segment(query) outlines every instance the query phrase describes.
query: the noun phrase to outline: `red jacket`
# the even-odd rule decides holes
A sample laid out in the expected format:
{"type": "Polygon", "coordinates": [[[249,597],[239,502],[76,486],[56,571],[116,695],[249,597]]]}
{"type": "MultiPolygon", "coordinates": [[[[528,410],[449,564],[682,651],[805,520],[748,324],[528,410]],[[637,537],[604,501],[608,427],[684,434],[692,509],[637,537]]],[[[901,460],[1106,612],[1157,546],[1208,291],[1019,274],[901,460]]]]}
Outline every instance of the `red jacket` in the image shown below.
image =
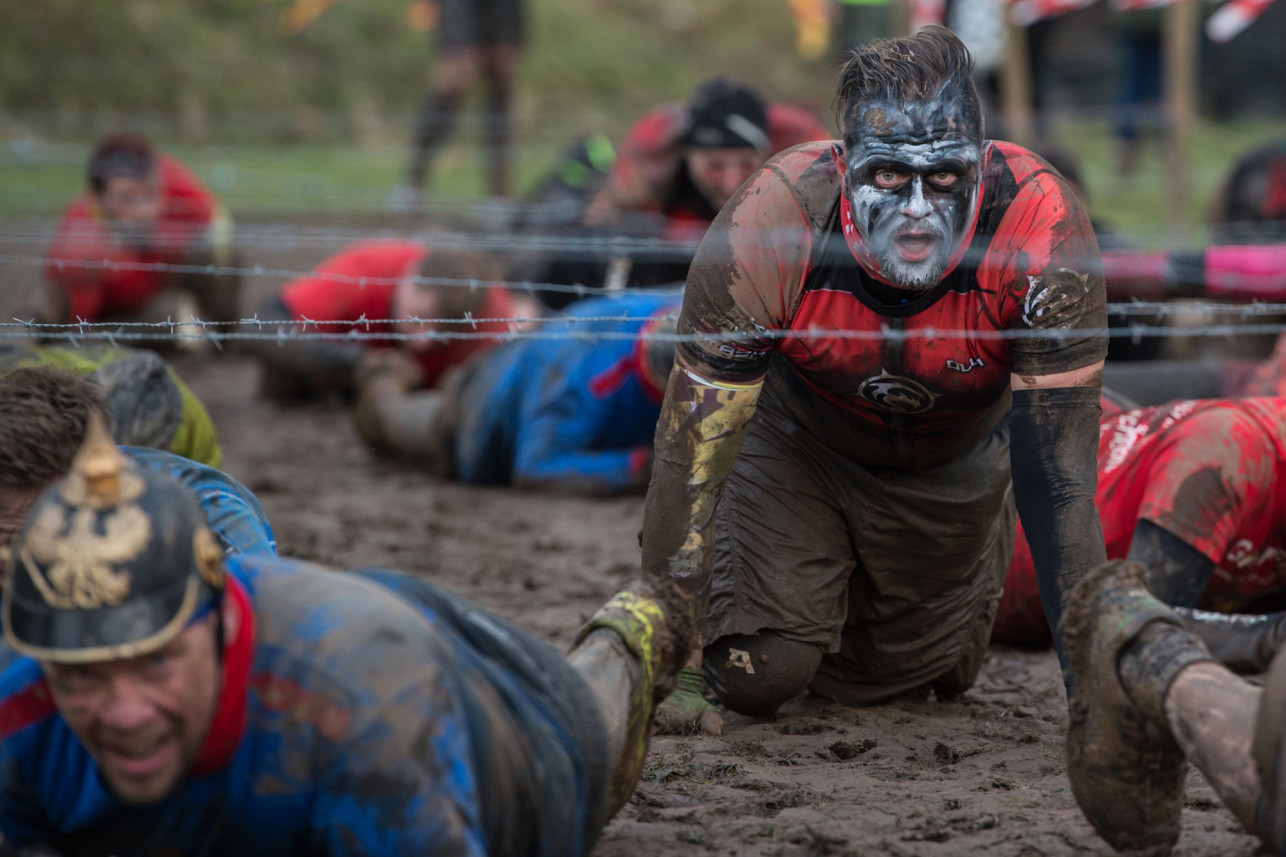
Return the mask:
{"type": "MultiPolygon", "coordinates": [[[[365,320],[391,319],[393,311],[393,298],[398,280],[414,271],[429,251],[425,245],[414,241],[391,239],[358,242],[320,263],[311,275],[293,280],[283,287],[281,298],[294,320],[333,321],[308,328],[333,334],[351,331],[379,333],[393,331],[391,324],[368,324],[365,320]]],[[[446,369],[464,362],[472,354],[494,346],[498,340],[479,338],[442,341],[426,349],[412,352],[421,366],[423,386],[434,386],[446,369]]],[[[488,288],[484,303],[476,315],[480,318],[509,319],[516,315],[510,293],[502,285],[488,288]]],[[[510,321],[494,321],[477,324],[477,331],[503,333],[510,331],[510,321]]],[[[372,347],[398,347],[398,339],[363,340],[372,347]]]]}
{"type": "Polygon", "coordinates": [[[212,227],[227,217],[218,201],[185,165],[161,153],[158,158],[162,210],[143,250],[123,245],[112,234],[110,226],[90,191],[82,192],[65,211],[46,257],[45,273],[47,281],[66,292],[71,317],[91,321],[138,310],[165,287],[167,272],[136,268],[157,263],[178,264],[184,262],[194,244],[211,236],[212,227]]]}

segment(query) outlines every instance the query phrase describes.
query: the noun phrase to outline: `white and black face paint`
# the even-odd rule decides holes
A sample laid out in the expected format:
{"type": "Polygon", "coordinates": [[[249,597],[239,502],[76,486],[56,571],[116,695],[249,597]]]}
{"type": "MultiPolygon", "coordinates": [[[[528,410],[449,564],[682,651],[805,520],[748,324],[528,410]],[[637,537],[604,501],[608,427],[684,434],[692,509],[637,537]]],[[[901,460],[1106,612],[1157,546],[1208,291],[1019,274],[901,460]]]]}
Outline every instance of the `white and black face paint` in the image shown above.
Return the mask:
{"type": "Polygon", "coordinates": [[[880,277],[896,287],[926,291],[938,283],[971,231],[980,185],[981,139],[971,131],[950,97],[942,97],[903,105],[873,100],[861,106],[846,139],[852,141],[842,159],[844,191],[850,207],[853,226],[864,247],[864,255],[880,277]]]}

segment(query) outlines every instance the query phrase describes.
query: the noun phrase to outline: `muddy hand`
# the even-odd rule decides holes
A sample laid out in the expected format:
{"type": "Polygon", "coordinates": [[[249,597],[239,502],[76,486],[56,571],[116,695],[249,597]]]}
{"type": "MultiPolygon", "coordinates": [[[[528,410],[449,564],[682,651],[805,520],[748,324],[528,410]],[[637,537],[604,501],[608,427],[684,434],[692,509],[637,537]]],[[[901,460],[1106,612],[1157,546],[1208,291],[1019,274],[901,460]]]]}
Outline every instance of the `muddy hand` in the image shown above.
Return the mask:
{"type": "Polygon", "coordinates": [[[723,719],[719,709],[704,698],[705,685],[704,678],[700,669],[683,669],[679,674],[677,687],[658,707],[653,720],[656,734],[683,735],[703,734],[717,736],[722,735],[723,719]]]}

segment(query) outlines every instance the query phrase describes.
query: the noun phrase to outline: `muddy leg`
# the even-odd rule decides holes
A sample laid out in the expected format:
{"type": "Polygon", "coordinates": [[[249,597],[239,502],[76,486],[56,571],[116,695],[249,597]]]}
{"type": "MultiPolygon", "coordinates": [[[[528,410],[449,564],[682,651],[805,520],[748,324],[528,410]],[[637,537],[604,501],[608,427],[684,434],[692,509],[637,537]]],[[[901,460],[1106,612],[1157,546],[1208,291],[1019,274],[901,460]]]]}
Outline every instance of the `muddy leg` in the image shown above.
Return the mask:
{"type": "Polygon", "coordinates": [[[1255,720],[1262,693],[1218,664],[1208,662],[1190,665],[1175,677],[1165,698],[1165,716],[1172,733],[1188,758],[1205,776],[1228,809],[1250,830],[1263,838],[1265,832],[1256,829],[1255,808],[1261,789],[1250,752],[1255,720]]]}

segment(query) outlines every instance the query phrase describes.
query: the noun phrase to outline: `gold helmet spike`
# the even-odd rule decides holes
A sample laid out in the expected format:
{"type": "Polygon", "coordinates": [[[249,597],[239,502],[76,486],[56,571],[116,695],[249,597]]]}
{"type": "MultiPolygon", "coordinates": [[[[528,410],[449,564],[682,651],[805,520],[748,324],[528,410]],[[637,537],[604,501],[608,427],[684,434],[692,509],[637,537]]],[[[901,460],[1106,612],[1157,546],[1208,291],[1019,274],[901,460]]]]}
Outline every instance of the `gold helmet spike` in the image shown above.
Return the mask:
{"type": "Polygon", "coordinates": [[[143,483],[132,471],[109,433],[101,416],[95,413],[90,415],[84,440],[72,464],[72,468],[62,490],[62,496],[68,503],[96,508],[107,508],[138,497],[142,493],[143,483]]]}

